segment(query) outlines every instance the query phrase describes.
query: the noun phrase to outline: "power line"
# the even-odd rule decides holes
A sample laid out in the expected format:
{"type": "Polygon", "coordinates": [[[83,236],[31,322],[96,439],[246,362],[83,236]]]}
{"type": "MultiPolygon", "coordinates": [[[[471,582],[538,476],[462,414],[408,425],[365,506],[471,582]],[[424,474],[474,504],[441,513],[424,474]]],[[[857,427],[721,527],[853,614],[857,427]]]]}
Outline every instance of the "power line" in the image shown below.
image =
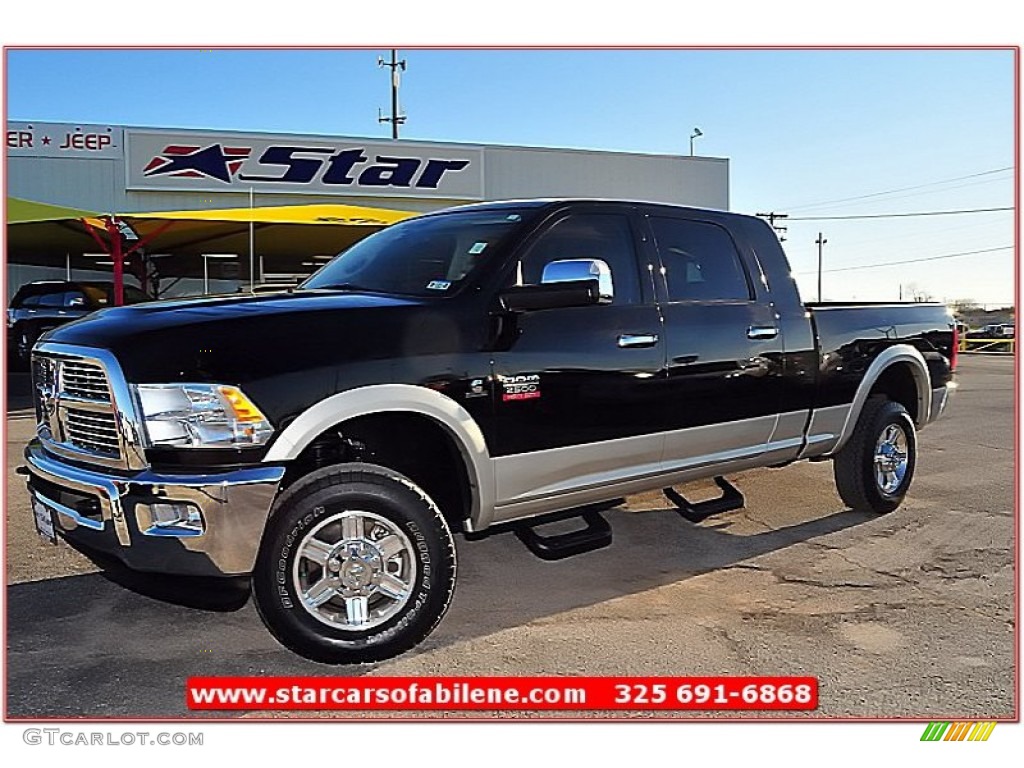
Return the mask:
{"type": "MultiPolygon", "coordinates": [[[[921,233],[918,227],[908,227],[901,228],[899,232],[882,235],[858,237],[848,240],[844,238],[844,247],[848,248],[885,243],[890,244],[907,240],[920,241],[921,233]]],[[[954,217],[950,220],[956,223],[943,226],[935,225],[929,226],[928,234],[933,236],[943,234],[968,231],[980,232],[992,232],[992,222],[978,217],[969,218],[965,217],[954,217]]],[[[861,231],[868,232],[876,231],[871,228],[866,227],[861,231]]]]}
{"type": "Polygon", "coordinates": [[[1013,206],[1005,207],[970,209],[895,213],[821,216],[790,217],[790,221],[815,221],[838,220],[896,218],[913,217],[955,215],[1010,211],[1014,210],[1013,206]]]}
{"type": "Polygon", "coordinates": [[[1013,170],[1014,166],[1009,166],[976,173],[910,186],[850,197],[817,202],[794,206],[788,206],[788,210],[797,210],[824,206],[839,203],[867,199],[891,194],[934,186],[1013,170]]]}
{"type": "Polygon", "coordinates": [[[763,218],[767,218],[772,229],[776,232],[780,242],[786,242],[786,234],[788,227],[780,225],[776,225],[776,220],[788,219],[788,214],[773,211],[765,213],[757,213],[756,216],[763,218]]]}
{"type": "MultiPolygon", "coordinates": [[[[1014,246],[1007,246],[954,253],[936,256],[902,260],[890,262],[884,262],[823,270],[825,272],[840,272],[882,267],[947,259],[970,255],[974,255],[1008,250],[1012,250],[1014,246]]],[[[796,274],[816,274],[817,270],[810,271],[802,271],[796,274]]]]}

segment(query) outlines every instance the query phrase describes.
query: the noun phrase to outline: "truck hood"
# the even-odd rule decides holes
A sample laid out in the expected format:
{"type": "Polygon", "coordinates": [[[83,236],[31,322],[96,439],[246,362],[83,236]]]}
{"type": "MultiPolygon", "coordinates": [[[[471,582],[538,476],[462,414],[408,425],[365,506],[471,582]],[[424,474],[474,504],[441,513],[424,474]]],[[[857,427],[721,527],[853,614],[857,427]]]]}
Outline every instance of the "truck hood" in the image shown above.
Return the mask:
{"type": "Polygon", "coordinates": [[[109,308],[51,331],[45,340],[113,351],[130,382],[209,381],[223,383],[242,383],[291,372],[312,371],[334,366],[344,361],[377,356],[392,343],[383,337],[402,332],[416,315],[433,314],[438,302],[362,293],[319,290],[294,293],[161,301],[127,307],[109,308]]]}

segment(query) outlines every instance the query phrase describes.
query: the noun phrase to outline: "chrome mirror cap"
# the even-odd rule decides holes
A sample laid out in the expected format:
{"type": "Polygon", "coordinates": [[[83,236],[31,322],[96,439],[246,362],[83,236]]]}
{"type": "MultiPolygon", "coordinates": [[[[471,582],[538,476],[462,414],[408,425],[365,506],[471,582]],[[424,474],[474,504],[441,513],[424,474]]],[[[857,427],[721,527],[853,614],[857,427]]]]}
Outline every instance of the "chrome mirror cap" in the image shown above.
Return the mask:
{"type": "Polygon", "coordinates": [[[546,284],[584,280],[597,280],[600,299],[600,303],[609,303],[613,300],[614,292],[612,277],[610,267],[605,261],[598,259],[569,259],[550,262],[545,266],[542,274],[541,283],[546,284]]]}

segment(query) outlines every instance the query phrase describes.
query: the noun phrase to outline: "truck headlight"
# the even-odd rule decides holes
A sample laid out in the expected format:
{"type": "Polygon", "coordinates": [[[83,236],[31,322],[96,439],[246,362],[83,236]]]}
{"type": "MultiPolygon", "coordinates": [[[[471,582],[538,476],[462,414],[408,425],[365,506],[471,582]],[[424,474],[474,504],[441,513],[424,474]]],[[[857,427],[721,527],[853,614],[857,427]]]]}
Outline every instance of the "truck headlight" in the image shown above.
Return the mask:
{"type": "Polygon", "coordinates": [[[273,428],[257,406],[236,387],[227,385],[189,383],[185,384],[142,384],[135,387],[141,407],[149,444],[153,446],[197,447],[239,447],[261,445],[268,441],[273,432],[273,428]]]}

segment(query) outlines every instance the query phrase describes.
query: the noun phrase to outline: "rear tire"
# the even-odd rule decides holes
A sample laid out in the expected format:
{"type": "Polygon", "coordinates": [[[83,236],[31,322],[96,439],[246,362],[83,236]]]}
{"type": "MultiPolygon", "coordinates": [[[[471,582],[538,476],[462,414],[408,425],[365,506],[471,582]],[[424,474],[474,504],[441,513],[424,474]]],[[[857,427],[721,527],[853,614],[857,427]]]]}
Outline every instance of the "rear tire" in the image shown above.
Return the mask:
{"type": "Polygon", "coordinates": [[[273,635],[289,649],[312,660],[335,664],[371,662],[393,657],[421,642],[440,623],[453,597],[456,573],[456,554],[453,537],[440,511],[429,497],[409,479],[392,470],[372,464],[354,463],[326,467],[307,475],[288,488],[275,503],[253,575],[253,593],[259,614],[273,635]]]}
{"type": "Polygon", "coordinates": [[[895,510],[903,501],[912,481],[916,464],[916,433],[914,424],[905,407],[882,396],[872,396],[866,401],[852,435],[847,443],[834,457],[833,466],[835,481],[841,499],[852,510],[877,514],[884,514],[895,510]]]}

